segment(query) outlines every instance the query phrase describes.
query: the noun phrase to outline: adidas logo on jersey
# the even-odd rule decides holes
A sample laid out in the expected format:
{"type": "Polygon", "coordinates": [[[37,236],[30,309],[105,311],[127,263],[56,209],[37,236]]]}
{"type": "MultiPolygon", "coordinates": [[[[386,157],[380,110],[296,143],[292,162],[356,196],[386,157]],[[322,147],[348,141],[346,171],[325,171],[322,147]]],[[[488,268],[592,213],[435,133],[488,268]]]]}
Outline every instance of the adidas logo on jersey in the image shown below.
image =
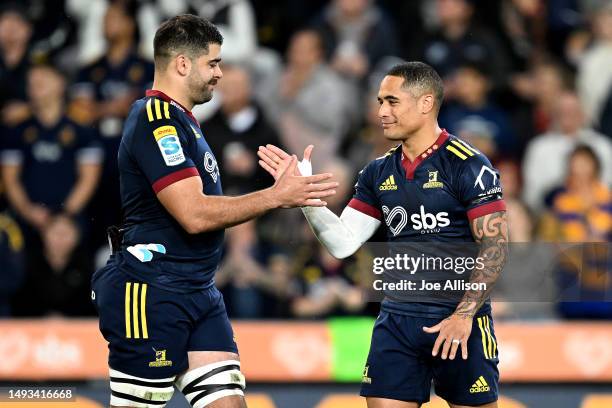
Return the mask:
{"type": "Polygon", "coordinates": [[[483,376],[480,376],[476,381],[470,388],[470,393],[476,393],[487,392],[491,389],[490,388],[483,376]]]}
{"type": "Polygon", "coordinates": [[[380,186],[379,189],[380,191],[397,190],[398,186],[395,184],[394,175],[390,175],[380,186]]]}

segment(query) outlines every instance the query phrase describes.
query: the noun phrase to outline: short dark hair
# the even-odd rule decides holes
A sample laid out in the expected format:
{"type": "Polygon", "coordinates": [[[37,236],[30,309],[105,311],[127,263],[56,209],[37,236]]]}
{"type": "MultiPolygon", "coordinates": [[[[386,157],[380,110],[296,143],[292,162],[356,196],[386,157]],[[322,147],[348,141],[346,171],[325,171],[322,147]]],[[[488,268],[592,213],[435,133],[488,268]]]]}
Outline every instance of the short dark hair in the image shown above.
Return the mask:
{"type": "Polygon", "coordinates": [[[171,57],[183,52],[191,58],[196,58],[203,54],[208,53],[210,43],[223,44],[223,37],[215,25],[203,18],[189,14],[183,14],[172,18],[164,22],[157,31],[154,38],[154,57],[156,69],[166,67],[171,57]]]}
{"type": "Polygon", "coordinates": [[[403,63],[396,65],[389,70],[386,75],[403,78],[404,81],[402,87],[406,89],[409,88],[417,90],[419,96],[427,92],[431,92],[434,96],[436,109],[439,111],[444,97],[443,81],[435,70],[430,66],[422,62],[413,61],[403,63]]]}

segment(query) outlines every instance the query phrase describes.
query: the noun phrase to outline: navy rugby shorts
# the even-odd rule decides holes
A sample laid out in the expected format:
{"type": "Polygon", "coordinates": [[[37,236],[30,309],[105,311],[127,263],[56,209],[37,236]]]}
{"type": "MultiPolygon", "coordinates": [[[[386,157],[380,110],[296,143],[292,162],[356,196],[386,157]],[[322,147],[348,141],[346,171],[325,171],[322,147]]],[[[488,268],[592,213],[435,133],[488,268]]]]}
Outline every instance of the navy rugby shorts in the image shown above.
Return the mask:
{"type": "Polygon", "coordinates": [[[498,350],[492,321],[489,315],[476,316],[473,320],[473,327],[468,342],[468,359],[464,361],[459,348],[454,360],[441,360],[439,351],[437,358],[432,356],[433,346],[438,334],[426,334],[422,328],[436,325],[441,319],[415,317],[381,311],[373,330],[370,349],[362,380],[361,395],[367,397],[375,397],[422,403],[429,401],[432,382],[437,395],[449,402],[458,405],[480,405],[496,401],[498,397],[498,350]]]}
{"type": "Polygon", "coordinates": [[[188,293],[178,293],[165,290],[132,279],[110,263],[94,274],[92,281],[92,300],[98,312],[100,331],[109,343],[109,368],[134,376],[154,379],[171,377],[185,371],[188,367],[187,351],[217,351],[238,352],[233,333],[226,311],[222,295],[214,285],[209,288],[188,293]]]}

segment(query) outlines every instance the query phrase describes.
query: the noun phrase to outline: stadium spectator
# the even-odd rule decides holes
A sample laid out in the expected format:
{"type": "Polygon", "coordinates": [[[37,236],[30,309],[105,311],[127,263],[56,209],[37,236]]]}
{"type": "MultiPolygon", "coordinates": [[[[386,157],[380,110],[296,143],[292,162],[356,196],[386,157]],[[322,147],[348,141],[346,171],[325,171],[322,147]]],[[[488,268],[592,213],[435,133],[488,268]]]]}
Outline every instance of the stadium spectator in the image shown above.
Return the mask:
{"type": "Polygon", "coordinates": [[[498,24],[494,21],[488,21],[492,24],[500,26],[502,39],[507,46],[513,61],[512,65],[514,70],[524,70],[531,59],[538,54],[542,52],[545,47],[545,8],[540,0],[503,0],[499,2],[486,2],[497,4],[499,9],[496,17],[498,24]]]}
{"type": "Polygon", "coordinates": [[[506,200],[511,199],[520,199],[522,192],[522,183],[520,163],[514,160],[503,159],[495,164],[500,174],[500,180],[504,190],[504,197],[506,200]]]}
{"type": "Polygon", "coordinates": [[[360,79],[365,77],[371,67],[378,63],[381,58],[399,54],[395,24],[372,0],[333,0],[313,22],[313,26],[321,35],[326,56],[330,66],[340,74],[352,78],[360,79]]]}
{"type": "Polygon", "coordinates": [[[602,115],[606,103],[612,92],[612,1],[605,1],[602,6],[595,14],[593,18],[593,29],[594,39],[592,44],[580,58],[578,66],[578,73],[576,82],[581,101],[588,123],[592,126],[602,125],[602,115]]]}
{"type": "Polygon", "coordinates": [[[25,119],[29,114],[29,108],[27,104],[26,85],[27,71],[31,65],[29,49],[29,45],[33,29],[24,7],[12,3],[0,8],[0,99],[1,121],[7,125],[13,125],[25,119]]]}
{"type": "Polygon", "coordinates": [[[279,137],[275,129],[267,122],[259,105],[253,100],[252,91],[252,84],[249,74],[245,69],[238,66],[223,66],[224,79],[219,83],[222,104],[221,109],[211,118],[200,125],[207,137],[207,141],[217,159],[220,170],[223,175],[223,186],[225,191],[231,194],[241,194],[273,185],[274,180],[257,164],[258,160],[256,154],[258,146],[262,145],[279,143],[279,137]]]}
{"type": "Polygon", "coordinates": [[[302,264],[297,265],[296,270],[300,294],[296,296],[291,305],[292,313],[298,318],[321,318],[336,315],[356,314],[363,310],[365,306],[360,289],[351,278],[358,274],[357,262],[353,260],[342,260],[334,258],[327,250],[323,248],[315,241],[314,246],[307,245],[303,246],[297,256],[297,260],[303,260],[302,264]]]}
{"type": "Polygon", "coordinates": [[[421,59],[435,68],[445,81],[445,94],[449,96],[454,94],[452,75],[459,66],[466,61],[473,63],[487,64],[492,74],[492,83],[494,88],[498,88],[506,83],[509,72],[509,61],[505,51],[495,33],[473,22],[474,5],[472,0],[436,0],[436,13],[438,28],[429,35],[422,43],[422,48],[419,54],[421,59]]]}
{"type": "Polygon", "coordinates": [[[485,68],[478,64],[462,64],[455,73],[454,83],[455,87],[454,98],[443,111],[440,118],[440,125],[452,133],[470,142],[487,156],[493,159],[499,156],[506,158],[516,156],[518,147],[511,123],[507,114],[491,100],[489,93],[491,85],[491,80],[485,68]]]}
{"type": "Polygon", "coordinates": [[[92,130],[78,125],[66,115],[64,102],[65,80],[57,69],[49,65],[34,66],[28,73],[28,92],[33,114],[31,118],[21,123],[4,135],[4,150],[2,156],[2,175],[9,203],[25,223],[37,230],[44,228],[49,221],[53,212],[64,212],[73,216],[80,216],[97,186],[103,154],[102,150],[97,144],[92,130]]]}
{"type": "Polygon", "coordinates": [[[508,215],[509,238],[511,243],[509,259],[500,278],[493,291],[493,308],[494,317],[506,319],[520,319],[551,318],[555,316],[553,299],[555,298],[554,271],[554,254],[551,247],[544,244],[533,244],[535,223],[527,207],[520,199],[521,193],[520,167],[516,162],[505,160],[496,164],[504,190],[504,198],[508,215]],[[534,275],[533,270],[539,271],[534,275]]]}
{"type": "Polygon", "coordinates": [[[6,317],[11,316],[11,299],[16,291],[19,289],[24,279],[24,253],[23,249],[24,245],[22,233],[17,223],[10,218],[6,213],[0,213],[0,281],[3,283],[0,286],[0,317],[6,317]]]}
{"type": "Polygon", "coordinates": [[[33,252],[28,255],[26,282],[15,298],[14,307],[16,315],[25,316],[41,316],[53,314],[60,314],[66,316],[94,316],[94,310],[90,300],[90,282],[93,264],[90,257],[79,247],[80,233],[76,223],[70,218],[64,215],[59,215],[51,218],[42,233],[43,239],[43,250],[33,252]]]}
{"type": "Polygon", "coordinates": [[[363,117],[363,123],[357,131],[350,133],[343,143],[341,151],[344,158],[356,169],[360,169],[372,160],[385,154],[390,148],[395,146],[396,143],[385,138],[378,114],[379,106],[375,93],[371,93],[366,99],[363,117]]]}
{"type": "Polygon", "coordinates": [[[194,14],[207,19],[217,26],[223,37],[225,46],[222,53],[223,61],[231,63],[245,63],[256,54],[257,44],[257,37],[255,16],[252,4],[247,0],[161,0],[157,0],[158,8],[163,17],[172,17],[179,14],[187,13],[194,14]]]}
{"type": "Polygon", "coordinates": [[[525,144],[533,137],[539,134],[547,132],[551,126],[555,106],[561,94],[569,88],[568,76],[562,66],[550,60],[544,60],[535,63],[527,73],[515,75],[511,81],[512,89],[519,97],[515,110],[520,110],[520,107],[525,105],[530,107],[520,117],[521,123],[517,125],[521,130],[521,145],[525,144]]]}
{"type": "Polygon", "coordinates": [[[577,144],[582,143],[591,146],[598,156],[602,164],[602,176],[604,182],[609,183],[612,179],[612,142],[604,136],[586,127],[583,113],[578,98],[574,93],[566,92],[560,96],[555,107],[553,120],[554,129],[539,136],[529,143],[523,162],[523,178],[525,183],[523,193],[523,198],[533,212],[541,211],[546,202],[545,198],[552,189],[562,183],[565,175],[565,164],[569,154],[577,144]]]}
{"type": "Polygon", "coordinates": [[[602,170],[600,161],[594,150],[586,145],[578,145],[570,154],[567,169],[567,177],[563,186],[554,197],[550,211],[543,216],[539,233],[543,239],[555,242],[581,243],[581,245],[565,248],[558,256],[558,279],[565,301],[559,303],[559,311],[567,318],[612,318],[612,304],[609,297],[612,289],[612,281],[610,277],[612,261],[609,256],[609,244],[612,240],[612,190],[601,180],[602,170]]]}
{"type": "Polygon", "coordinates": [[[133,101],[143,95],[153,78],[153,65],[138,54],[136,38],[137,29],[135,17],[136,4],[117,0],[108,5],[104,19],[104,36],[108,45],[107,52],[100,58],[79,72],[76,82],[71,88],[71,114],[83,124],[96,125],[105,151],[105,162],[100,185],[93,203],[94,235],[102,240],[106,226],[120,223],[121,214],[118,182],[117,153],[124,122],[133,101]]]}
{"type": "Polygon", "coordinates": [[[266,96],[262,101],[273,123],[278,123],[282,143],[291,151],[303,151],[308,144],[319,146],[317,160],[323,163],[335,157],[338,147],[354,116],[354,90],[324,62],[323,47],[319,34],[312,30],[304,30],[294,33],[287,52],[287,64],[281,76],[272,79],[266,86],[266,96]]]}
{"type": "Polygon", "coordinates": [[[255,228],[255,222],[251,221],[228,229],[227,234],[227,245],[225,258],[215,279],[218,286],[222,288],[229,316],[237,318],[288,317],[286,313],[283,315],[278,313],[283,309],[287,310],[289,300],[294,294],[296,290],[289,273],[289,264],[287,258],[276,254],[269,254],[259,240],[255,228]]]}
{"type": "Polygon", "coordinates": [[[216,276],[215,280],[219,288],[222,288],[229,315],[236,318],[258,318],[263,314],[263,302],[262,295],[257,286],[257,282],[266,274],[265,267],[258,259],[257,238],[255,234],[254,222],[250,222],[235,226],[227,230],[225,258],[216,276]]]}
{"type": "Polygon", "coordinates": [[[156,28],[159,24],[160,14],[164,9],[160,6],[168,4],[172,9],[172,1],[160,0],[156,2],[152,1],[126,0],[66,0],[66,10],[68,15],[75,20],[77,27],[77,58],[79,65],[86,65],[90,64],[104,54],[107,46],[104,33],[105,17],[109,5],[120,3],[122,7],[132,10],[132,15],[136,23],[138,41],[135,45],[139,52],[149,60],[153,59],[153,40],[156,28]]]}
{"type": "Polygon", "coordinates": [[[552,205],[548,214],[544,216],[541,233],[543,237],[552,241],[569,242],[608,242],[612,240],[612,197],[609,186],[602,179],[602,165],[599,157],[594,149],[587,145],[578,144],[570,152],[566,167],[567,171],[565,181],[552,199],[552,205]]]}

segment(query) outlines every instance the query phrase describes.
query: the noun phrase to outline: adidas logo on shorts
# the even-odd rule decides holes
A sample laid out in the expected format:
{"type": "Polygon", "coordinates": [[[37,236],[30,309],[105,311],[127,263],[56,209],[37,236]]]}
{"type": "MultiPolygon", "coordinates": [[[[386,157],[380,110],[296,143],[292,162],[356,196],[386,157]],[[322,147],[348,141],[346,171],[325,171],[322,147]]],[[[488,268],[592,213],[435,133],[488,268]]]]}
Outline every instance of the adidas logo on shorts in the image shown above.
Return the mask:
{"type": "Polygon", "coordinates": [[[491,389],[490,388],[483,376],[480,376],[476,381],[470,388],[470,393],[476,393],[487,392],[491,389]]]}

